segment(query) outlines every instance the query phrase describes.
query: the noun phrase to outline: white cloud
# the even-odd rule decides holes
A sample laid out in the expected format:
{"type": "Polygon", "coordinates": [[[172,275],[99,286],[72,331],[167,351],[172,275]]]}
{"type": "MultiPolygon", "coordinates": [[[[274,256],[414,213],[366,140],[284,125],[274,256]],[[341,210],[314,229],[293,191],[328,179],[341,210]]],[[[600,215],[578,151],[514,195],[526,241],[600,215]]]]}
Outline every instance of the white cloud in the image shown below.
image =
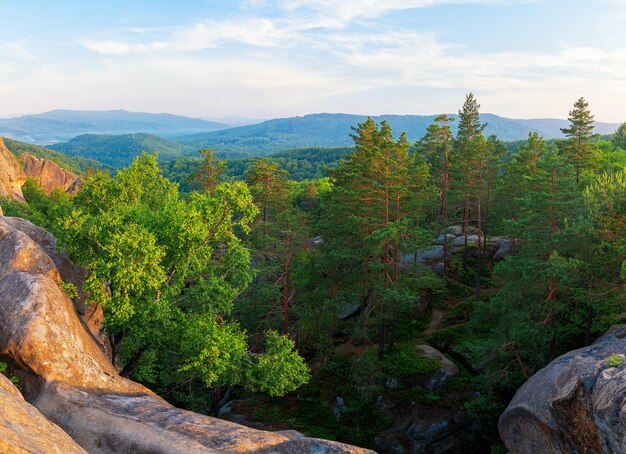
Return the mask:
{"type": "MultiPolygon", "coordinates": [[[[449,107],[463,103],[462,93],[472,90],[478,94],[484,110],[515,117],[564,116],[578,96],[588,96],[599,120],[619,121],[626,99],[626,48],[611,51],[589,47],[563,47],[555,51],[527,52],[496,52],[478,51],[459,43],[446,42],[436,33],[398,27],[379,19],[389,11],[423,7],[447,3],[514,4],[525,0],[342,0],[279,0],[283,13],[272,17],[257,14],[269,1],[249,0],[246,7],[226,19],[200,20],[188,25],[158,29],[138,28],[80,41],[81,46],[95,53],[88,61],[55,61],[44,67],[33,66],[28,72],[4,65],[0,71],[0,98],[6,106],[22,105],[26,110],[39,111],[49,108],[124,108],[134,110],[165,111],[207,117],[238,115],[261,117],[301,114],[324,110],[367,113],[434,113],[455,110],[449,107]]],[[[20,49],[0,44],[0,56],[10,51],[17,55],[20,49]]]]}

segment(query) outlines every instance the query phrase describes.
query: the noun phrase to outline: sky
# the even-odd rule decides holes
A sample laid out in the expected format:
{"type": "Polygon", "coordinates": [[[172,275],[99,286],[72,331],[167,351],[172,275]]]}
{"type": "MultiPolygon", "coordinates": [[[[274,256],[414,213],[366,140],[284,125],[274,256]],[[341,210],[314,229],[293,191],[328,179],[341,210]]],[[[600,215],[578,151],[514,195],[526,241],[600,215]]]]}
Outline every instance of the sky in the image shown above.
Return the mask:
{"type": "Polygon", "coordinates": [[[585,96],[598,121],[625,122],[626,116],[626,0],[203,0],[89,0],[0,0],[0,118],[61,108],[88,110],[122,109],[147,112],[166,112],[202,118],[245,117],[266,119],[323,112],[366,114],[432,114],[458,111],[468,91],[476,94],[483,111],[514,118],[566,118],[575,100],[585,96]]]}

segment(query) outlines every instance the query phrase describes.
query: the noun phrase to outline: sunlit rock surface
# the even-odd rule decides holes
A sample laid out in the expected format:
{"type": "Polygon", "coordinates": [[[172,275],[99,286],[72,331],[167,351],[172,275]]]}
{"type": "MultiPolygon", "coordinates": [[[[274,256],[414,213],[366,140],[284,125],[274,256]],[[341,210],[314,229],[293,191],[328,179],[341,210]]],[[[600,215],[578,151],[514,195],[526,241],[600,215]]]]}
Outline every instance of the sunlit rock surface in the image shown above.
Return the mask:
{"type": "Polygon", "coordinates": [[[46,159],[41,159],[33,156],[25,152],[20,156],[24,164],[24,174],[28,177],[34,178],[45,193],[49,194],[55,189],[59,188],[66,191],[72,188],[77,188],[74,184],[78,178],[75,174],[60,167],[53,161],[46,159]]]}
{"type": "Polygon", "coordinates": [[[26,180],[26,177],[18,161],[15,157],[6,147],[1,137],[0,138],[0,197],[6,197],[14,201],[21,202],[25,202],[21,188],[26,180]]]}

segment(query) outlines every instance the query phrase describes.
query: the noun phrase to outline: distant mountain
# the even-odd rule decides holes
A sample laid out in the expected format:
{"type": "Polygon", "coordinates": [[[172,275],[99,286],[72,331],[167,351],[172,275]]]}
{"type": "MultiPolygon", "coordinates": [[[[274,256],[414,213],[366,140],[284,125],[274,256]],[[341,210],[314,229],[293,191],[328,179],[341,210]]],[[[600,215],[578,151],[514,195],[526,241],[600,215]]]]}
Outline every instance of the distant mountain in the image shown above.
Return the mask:
{"type": "MultiPolygon", "coordinates": [[[[270,120],[257,124],[198,134],[176,137],[175,140],[199,148],[211,147],[216,148],[219,155],[226,158],[235,153],[251,156],[266,155],[288,149],[312,147],[332,147],[353,145],[350,137],[351,127],[366,120],[367,116],[346,114],[327,114],[323,113],[287,118],[270,120]]],[[[529,132],[536,131],[548,138],[562,138],[560,128],[568,125],[567,120],[549,119],[540,119],[522,120],[510,119],[491,114],[483,114],[480,119],[487,124],[485,135],[496,134],[502,141],[519,140],[526,138],[529,132]]],[[[410,141],[415,141],[421,138],[436,116],[406,115],[384,115],[372,117],[378,122],[386,120],[396,134],[405,131],[410,141]]],[[[619,124],[596,123],[596,131],[603,134],[615,132],[619,124]]],[[[453,122],[452,126],[455,131],[457,122],[453,122]]]]}
{"type": "Polygon", "coordinates": [[[267,118],[259,119],[261,118],[256,118],[233,116],[228,117],[212,118],[208,118],[207,120],[225,124],[230,125],[230,127],[244,126],[247,125],[257,124],[267,120],[267,118]]]}
{"type": "Polygon", "coordinates": [[[101,134],[117,134],[146,133],[169,137],[212,131],[231,127],[227,124],[163,113],[156,114],[137,112],[130,112],[122,110],[101,111],[55,110],[49,112],[6,119],[0,119],[0,135],[7,136],[14,139],[44,145],[68,140],[79,135],[96,133],[101,134]]]}
{"type": "Polygon", "coordinates": [[[141,133],[137,134],[110,135],[106,134],[87,134],[78,136],[67,142],[50,145],[49,148],[62,152],[68,155],[94,159],[111,166],[120,167],[131,164],[134,158],[143,152],[158,152],[161,159],[174,159],[196,155],[196,148],[150,134],[141,133]]]}
{"type": "Polygon", "coordinates": [[[109,167],[93,159],[76,156],[69,156],[58,151],[31,144],[16,141],[8,138],[3,138],[4,142],[9,151],[18,158],[25,152],[38,158],[52,160],[61,167],[72,172],[79,174],[89,168],[101,170],[109,167]]]}

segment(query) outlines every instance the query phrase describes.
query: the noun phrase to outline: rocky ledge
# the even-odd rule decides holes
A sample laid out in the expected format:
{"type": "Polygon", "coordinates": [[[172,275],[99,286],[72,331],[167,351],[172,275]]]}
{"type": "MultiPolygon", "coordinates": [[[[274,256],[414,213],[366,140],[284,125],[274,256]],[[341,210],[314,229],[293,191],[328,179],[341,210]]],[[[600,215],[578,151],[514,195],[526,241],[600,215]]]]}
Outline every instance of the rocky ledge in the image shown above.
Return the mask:
{"type": "Polygon", "coordinates": [[[592,345],[568,353],[556,359],[529,379],[518,391],[499,421],[499,431],[511,454],[542,453],[602,453],[609,454],[626,452],[626,365],[624,361],[626,350],[626,326],[616,326],[592,345]]]}
{"type": "Polygon", "coordinates": [[[0,360],[8,362],[12,370],[20,379],[22,394],[0,374],[0,452],[65,453],[109,453],[113,452],[160,453],[266,452],[279,453],[364,453],[369,451],[340,443],[304,437],[295,432],[280,433],[257,430],[226,421],[175,408],[143,386],[121,377],[107,358],[96,338],[94,330],[89,330],[72,302],[60,289],[61,269],[65,280],[71,280],[66,257],[54,250],[54,237],[26,221],[0,216],[0,360]]]}

